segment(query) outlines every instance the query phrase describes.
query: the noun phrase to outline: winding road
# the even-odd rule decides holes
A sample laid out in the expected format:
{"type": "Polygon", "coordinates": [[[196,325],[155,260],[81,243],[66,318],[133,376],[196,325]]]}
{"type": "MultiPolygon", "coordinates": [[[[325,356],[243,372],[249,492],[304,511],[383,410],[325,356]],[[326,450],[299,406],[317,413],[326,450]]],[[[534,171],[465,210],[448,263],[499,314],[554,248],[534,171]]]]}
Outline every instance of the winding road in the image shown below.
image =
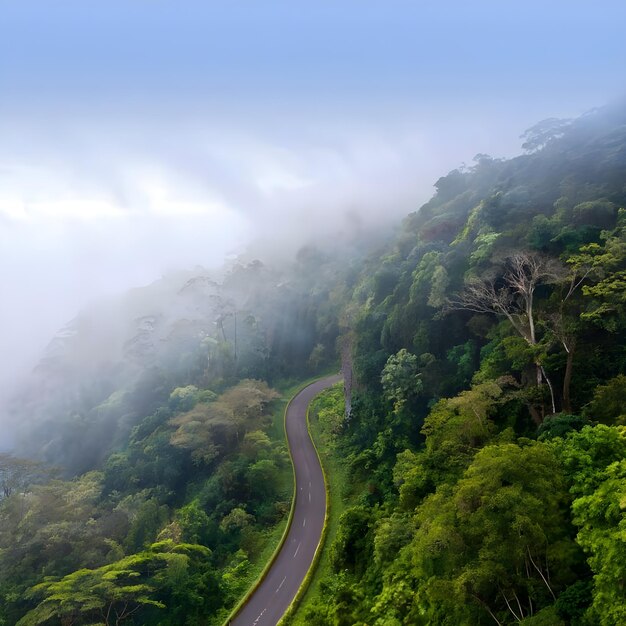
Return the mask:
{"type": "Polygon", "coordinates": [[[286,412],[286,428],[288,444],[292,455],[296,477],[295,509],[289,532],[277,557],[261,583],[230,623],[233,626],[276,626],[296,595],[311,565],[321,537],[326,511],[326,494],[323,475],[319,460],[307,429],[306,415],[309,404],[321,391],[341,380],[341,376],[333,375],[319,380],[307,386],[292,399],[286,412]]]}

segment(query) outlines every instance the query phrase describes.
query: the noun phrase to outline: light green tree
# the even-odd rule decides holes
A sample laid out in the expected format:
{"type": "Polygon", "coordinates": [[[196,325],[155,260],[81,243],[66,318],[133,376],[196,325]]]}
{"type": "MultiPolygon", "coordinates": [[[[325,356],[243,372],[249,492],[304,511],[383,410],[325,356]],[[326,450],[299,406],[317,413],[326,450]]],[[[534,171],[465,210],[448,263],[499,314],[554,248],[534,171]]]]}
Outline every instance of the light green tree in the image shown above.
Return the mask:
{"type": "Polygon", "coordinates": [[[404,615],[421,615],[425,623],[447,623],[468,624],[483,623],[483,616],[489,616],[498,624],[521,620],[553,602],[561,589],[574,580],[573,566],[576,562],[576,547],[568,536],[567,523],[568,496],[565,483],[557,458],[549,445],[537,442],[527,442],[522,446],[511,444],[488,445],[479,451],[456,485],[442,485],[417,508],[414,522],[416,529],[412,542],[401,550],[397,568],[393,566],[387,572],[388,580],[378,601],[382,609],[388,605],[382,598],[402,586],[403,580],[417,590],[404,615]]]}
{"type": "Polygon", "coordinates": [[[397,414],[402,410],[409,400],[419,394],[422,388],[419,371],[418,358],[403,348],[394,355],[389,357],[382,373],[381,380],[386,397],[393,405],[394,410],[397,414]]]}

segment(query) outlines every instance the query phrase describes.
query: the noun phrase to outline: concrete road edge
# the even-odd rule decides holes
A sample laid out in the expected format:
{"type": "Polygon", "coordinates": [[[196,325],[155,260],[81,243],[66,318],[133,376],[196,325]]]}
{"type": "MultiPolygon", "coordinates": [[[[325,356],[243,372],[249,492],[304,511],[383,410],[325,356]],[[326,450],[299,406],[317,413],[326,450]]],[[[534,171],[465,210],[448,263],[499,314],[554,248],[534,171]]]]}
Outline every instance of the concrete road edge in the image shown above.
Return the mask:
{"type": "Polygon", "coordinates": [[[319,543],[308,571],[290,605],[282,617],[279,621],[277,626],[286,626],[294,615],[302,600],[309,586],[320,559],[327,535],[331,501],[329,497],[329,491],[328,482],[325,469],[315,441],[311,433],[309,416],[311,403],[322,393],[329,388],[322,391],[313,398],[309,404],[306,415],[307,430],[319,461],[323,476],[326,502],[324,521],[319,543]]]}
{"type": "MultiPolygon", "coordinates": [[[[305,389],[312,384],[327,377],[327,373],[306,382],[292,395],[284,409],[283,420],[283,428],[292,466],[293,485],[291,506],[286,525],[280,540],[270,558],[254,583],[231,611],[221,625],[228,626],[259,587],[276,560],[284,544],[292,524],[296,502],[296,471],[292,451],[288,444],[286,425],[287,414],[292,401],[305,389]]],[[[315,568],[319,559],[321,548],[325,539],[328,517],[329,504],[327,478],[320,456],[310,431],[309,422],[309,407],[307,407],[307,430],[318,458],[323,475],[326,498],[326,512],[321,537],[312,562],[305,578],[293,601],[281,619],[279,625],[291,612],[296,602],[300,600],[303,594],[303,590],[308,586],[312,572],[315,568]]]]}

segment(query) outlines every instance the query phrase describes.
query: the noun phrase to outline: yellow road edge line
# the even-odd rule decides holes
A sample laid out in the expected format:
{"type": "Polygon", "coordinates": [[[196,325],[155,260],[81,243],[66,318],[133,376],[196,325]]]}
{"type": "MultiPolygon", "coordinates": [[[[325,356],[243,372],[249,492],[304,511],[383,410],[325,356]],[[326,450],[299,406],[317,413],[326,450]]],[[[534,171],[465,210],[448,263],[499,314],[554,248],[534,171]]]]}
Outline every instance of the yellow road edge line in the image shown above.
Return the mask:
{"type": "MultiPolygon", "coordinates": [[[[310,584],[320,559],[327,535],[331,501],[329,495],[329,487],[325,469],[320,455],[311,432],[309,414],[311,405],[316,398],[329,388],[323,390],[313,398],[307,407],[306,419],[307,425],[307,430],[311,441],[316,452],[323,476],[326,500],[325,515],[321,536],[312,561],[308,571],[290,605],[278,622],[276,626],[287,626],[288,622],[295,614],[310,584]]],[[[339,379],[335,384],[339,383],[343,379],[339,379]]]]}
{"type": "MultiPolygon", "coordinates": [[[[292,451],[287,438],[286,422],[288,410],[294,398],[309,386],[320,380],[329,376],[329,374],[325,374],[308,381],[301,386],[290,398],[285,408],[283,418],[283,428],[292,466],[293,486],[293,490],[292,501],[287,523],[282,536],[276,548],[255,582],[235,606],[224,621],[222,626],[229,626],[230,622],[234,619],[259,587],[267,575],[270,569],[276,560],[285,542],[293,521],[295,511],[296,497],[296,474],[292,451]]],[[[307,424],[307,429],[322,468],[326,493],[326,514],[328,511],[328,493],[325,473],[316,447],[310,432],[309,423],[309,408],[307,405],[307,412],[306,416],[307,424]]],[[[327,518],[325,518],[320,545],[322,543],[326,528],[327,518]]],[[[317,563],[318,554],[317,549],[310,569],[317,563]]],[[[279,622],[280,623],[289,612],[295,600],[295,597],[290,606],[279,622]]],[[[296,599],[300,594],[300,589],[296,595],[296,599]]],[[[308,571],[305,581],[309,575],[308,571]]]]}

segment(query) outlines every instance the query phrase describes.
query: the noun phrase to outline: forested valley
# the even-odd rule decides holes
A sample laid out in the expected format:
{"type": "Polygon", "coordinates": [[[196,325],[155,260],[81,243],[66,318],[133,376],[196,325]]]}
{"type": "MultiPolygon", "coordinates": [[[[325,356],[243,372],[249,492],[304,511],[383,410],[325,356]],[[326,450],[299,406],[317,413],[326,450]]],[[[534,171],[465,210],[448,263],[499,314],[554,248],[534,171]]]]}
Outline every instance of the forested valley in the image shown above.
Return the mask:
{"type": "Polygon", "coordinates": [[[329,392],[321,413],[329,453],[341,462],[345,476],[338,529],[326,546],[329,566],[320,583],[321,594],[306,602],[294,620],[310,625],[361,626],[522,624],[590,626],[626,624],[626,517],[626,108],[611,105],[573,120],[546,120],[525,133],[522,156],[506,160],[479,154],[473,162],[438,179],[433,198],[385,234],[347,233],[336,241],[305,246],[289,265],[242,257],[217,272],[199,270],[179,273],[83,312],[59,332],[11,407],[19,430],[14,451],[0,455],[0,625],[221,624],[257,574],[286,521],[291,495],[291,467],[281,428],[283,405],[298,384],[323,373],[344,370],[346,393],[329,392]]]}

